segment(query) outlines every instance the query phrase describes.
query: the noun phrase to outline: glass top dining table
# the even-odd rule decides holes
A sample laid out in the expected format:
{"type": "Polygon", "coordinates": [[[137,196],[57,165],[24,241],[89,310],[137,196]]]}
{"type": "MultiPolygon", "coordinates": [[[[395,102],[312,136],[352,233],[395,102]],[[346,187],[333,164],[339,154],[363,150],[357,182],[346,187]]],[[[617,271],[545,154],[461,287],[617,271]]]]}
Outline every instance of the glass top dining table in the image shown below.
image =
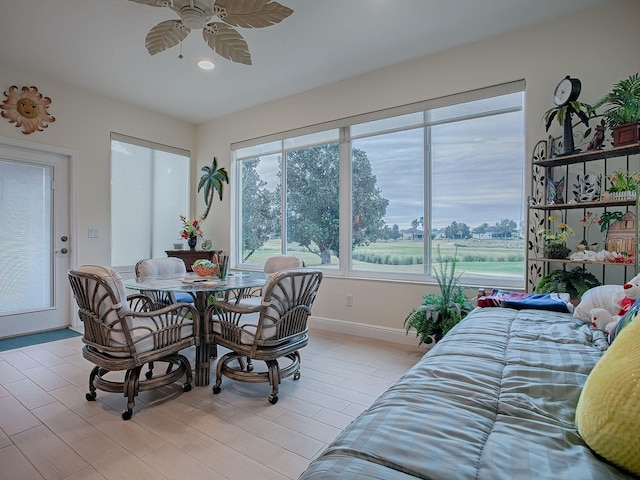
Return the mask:
{"type": "Polygon", "coordinates": [[[210,362],[212,350],[205,334],[205,320],[204,316],[208,303],[209,295],[237,290],[252,289],[262,287],[266,280],[266,274],[259,272],[229,272],[226,278],[222,280],[217,277],[201,277],[193,273],[174,275],[155,276],[129,279],[124,281],[125,288],[140,291],[186,292],[194,295],[194,305],[201,318],[201,326],[199,334],[200,340],[196,350],[195,386],[201,386],[208,385],[210,381],[210,362]]]}

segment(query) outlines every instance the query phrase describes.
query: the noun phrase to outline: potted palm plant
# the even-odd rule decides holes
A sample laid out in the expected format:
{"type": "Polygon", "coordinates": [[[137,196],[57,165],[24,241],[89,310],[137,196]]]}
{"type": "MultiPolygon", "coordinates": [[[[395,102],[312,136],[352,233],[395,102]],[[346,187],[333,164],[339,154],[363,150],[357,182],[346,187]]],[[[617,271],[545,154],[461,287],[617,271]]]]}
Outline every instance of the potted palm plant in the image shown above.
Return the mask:
{"type": "Polygon", "coordinates": [[[412,309],[404,321],[404,325],[407,335],[413,328],[419,340],[419,345],[424,343],[431,346],[438,341],[452,328],[474,308],[469,299],[465,296],[463,287],[458,285],[459,277],[455,275],[457,260],[457,248],[452,259],[443,259],[438,248],[437,257],[437,264],[434,269],[434,274],[440,289],[440,294],[430,294],[424,295],[422,304],[412,309]]]}
{"type": "Polygon", "coordinates": [[[613,134],[613,142],[614,146],[619,146],[636,143],[640,142],[640,75],[637,73],[622,80],[615,84],[610,92],[594,105],[594,110],[606,105],[606,109],[602,114],[606,126],[612,130],[613,134]]]}

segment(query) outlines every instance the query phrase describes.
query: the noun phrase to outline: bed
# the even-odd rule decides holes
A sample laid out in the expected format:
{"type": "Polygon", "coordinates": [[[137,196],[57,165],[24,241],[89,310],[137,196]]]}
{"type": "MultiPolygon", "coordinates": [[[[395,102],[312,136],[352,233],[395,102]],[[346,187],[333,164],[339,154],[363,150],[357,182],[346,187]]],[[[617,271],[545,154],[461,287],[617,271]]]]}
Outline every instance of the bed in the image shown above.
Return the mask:
{"type": "Polygon", "coordinates": [[[606,461],[593,452],[578,433],[575,421],[576,406],[587,377],[608,347],[605,333],[567,313],[528,309],[496,308],[476,308],[368,409],[350,424],[301,476],[299,480],[361,479],[407,480],[416,478],[436,480],[467,479],[495,480],[506,479],[564,479],[589,480],[638,478],[606,461]]]}

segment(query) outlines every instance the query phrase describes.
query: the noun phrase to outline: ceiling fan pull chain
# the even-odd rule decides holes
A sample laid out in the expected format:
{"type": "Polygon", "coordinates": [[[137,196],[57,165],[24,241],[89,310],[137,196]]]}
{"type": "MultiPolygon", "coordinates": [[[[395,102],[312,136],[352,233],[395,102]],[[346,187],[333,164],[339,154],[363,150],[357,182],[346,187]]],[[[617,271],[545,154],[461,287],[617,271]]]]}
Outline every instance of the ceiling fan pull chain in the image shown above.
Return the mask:
{"type": "Polygon", "coordinates": [[[181,27],[180,32],[180,42],[179,49],[180,49],[178,57],[179,59],[183,59],[182,49],[182,45],[184,36],[183,34],[183,30],[181,27]]]}

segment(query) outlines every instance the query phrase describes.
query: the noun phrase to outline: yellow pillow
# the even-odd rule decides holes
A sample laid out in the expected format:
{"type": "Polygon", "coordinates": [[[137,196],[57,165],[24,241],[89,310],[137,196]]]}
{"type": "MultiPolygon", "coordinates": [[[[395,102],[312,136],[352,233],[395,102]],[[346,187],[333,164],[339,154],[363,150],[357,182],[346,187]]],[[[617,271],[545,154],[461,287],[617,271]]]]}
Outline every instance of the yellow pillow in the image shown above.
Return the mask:
{"type": "Polygon", "coordinates": [[[639,314],[631,323],[622,330],[588,376],[577,405],[576,418],[579,433],[592,450],[612,463],[640,476],[640,319],[639,314]]]}

